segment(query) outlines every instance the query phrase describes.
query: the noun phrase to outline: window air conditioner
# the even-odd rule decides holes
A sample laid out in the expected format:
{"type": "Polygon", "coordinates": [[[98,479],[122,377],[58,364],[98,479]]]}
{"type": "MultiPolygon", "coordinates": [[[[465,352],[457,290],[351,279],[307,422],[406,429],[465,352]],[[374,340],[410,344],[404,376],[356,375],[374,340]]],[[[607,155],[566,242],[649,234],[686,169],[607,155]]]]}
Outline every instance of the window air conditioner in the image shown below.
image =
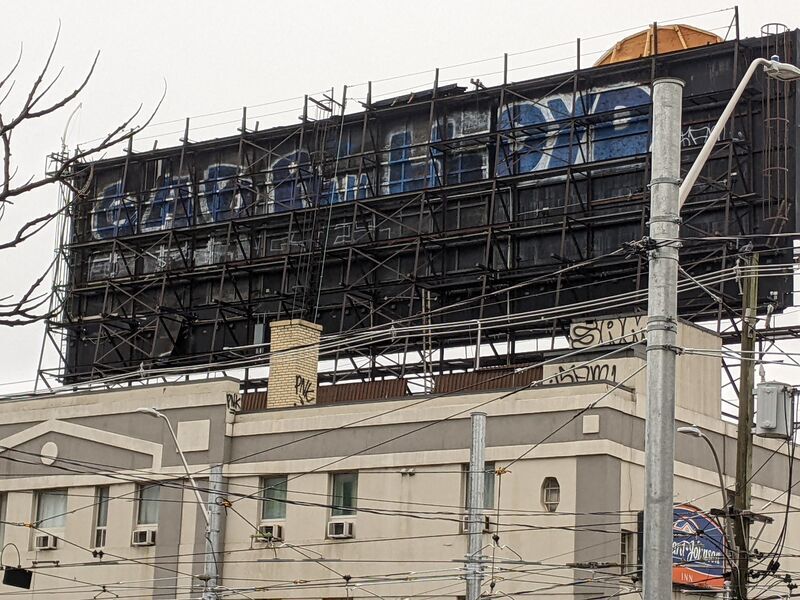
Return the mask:
{"type": "Polygon", "coordinates": [[[354,523],[351,521],[329,521],[327,529],[327,537],[331,539],[345,539],[354,537],[354,523]]]}
{"type": "Polygon", "coordinates": [[[283,532],[283,526],[280,524],[263,524],[258,527],[258,541],[262,542],[283,541],[284,537],[283,532]]]}
{"type": "Polygon", "coordinates": [[[131,546],[153,546],[156,542],[156,529],[137,529],[133,531],[131,546]]]}
{"type": "MultiPolygon", "coordinates": [[[[478,517],[483,519],[483,524],[482,533],[491,533],[491,528],[490,515],[483,515],[479,515],[478,517]]],[[[469,521],[470,523],[469,515],[464,515],[462,518],[462,532],[468,533],[469,529],[469,521]]]]}
{"type": "Polygon", "coordinates": [[[34,549],[37,551],[48,550],[52,550],[57,548],[57,542],[58,538],[56,536],[48,534],[41,534],[35,536],[34,541],[34,549]]]}

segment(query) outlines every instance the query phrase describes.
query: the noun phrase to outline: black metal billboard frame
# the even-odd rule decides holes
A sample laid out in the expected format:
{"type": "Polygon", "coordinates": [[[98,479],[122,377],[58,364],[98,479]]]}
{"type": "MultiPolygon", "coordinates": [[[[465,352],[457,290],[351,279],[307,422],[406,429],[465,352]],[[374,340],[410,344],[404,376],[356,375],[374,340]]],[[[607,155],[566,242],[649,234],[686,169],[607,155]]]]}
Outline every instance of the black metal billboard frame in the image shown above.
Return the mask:
{"type": "MultiPolygon", "coordinates": [[[[501,86],[467,92],[438,84],[438,69],[431,90],[400,103],[372,102],[370,89],[361,115],[346,114],[347,88],[338,103],[331,94],[319,99],[306,97],[300,124],[269,131],[273,139],[297,139],[297,149],[308,147],[312,172],[337,172],[343,162],[357,165],[357,183],[364,173],[375,197],[325,205],[320,187],[311,190],[298,167],[294,186],[302,188],[308,207],[278,214],[256,214],[223,222],[98,240],[87,240],[80,228],[88,226],[85,203],[75,202],[66,207],[75,227],[71,241],[59,250],[67,271],[58,287],[65,308],[60,318],[48,321],[46,337],[57,349],[62,363],[55,369],[40,368],[39,379],[47,385],[111,378],[111,384],[149,376],[254,366],[265,348],[252,348],[254,326],[261,306],[270,305],[269,318],[302,318],[340,325],[325,332],[344,334],[396,322],[419,326],[423,332],[356,346],[344,344],[333,353],[333,369],[322,376],[331,381],[400,377],[465,368],[467,360],[446,357],[448,348],[480,344],[491,349],[492,356],[476,358],[475,364],[515,364],[524,352],[516,350],[520,340],[561,335],[569,320],[562,318],[532,321],[489,330],[440,335],[434,329],[455,302],[470,308],[449,311],[462,320],[483,323],[487,318],[515,315],[536,304],[529,297],[549,296],[555,309],[582,299],[589,286],[633,279],[632,290],[646,288],[646,259],[643,253],[615,254],[573,271],[571,267],[594,256],[583,255],[587,242],[611,223],[631,226],[633,242],[647,235],[649,154],[592,162],[583,162],[541,172],[498,176],[502,148],[542,129],[569,127],[568,157],[576,150],[576,133],[599,116],[575,113],[595,78],[617,71],[650,71],[645,84],[681,63],[730,52],[733,66],[730,88],[734,89],[747,54],[739,38],[737,14],[735,39],[725,44],[598,69],[583,69],[578,41],[576,70],[532,82],[509,83],[507,59],[501,86]],[[469,102],[492,104],[494,116],[517,100],[532,101],[563,89],[571,92],[571,114],[559,122],[492,130],[452,140],[428,140],[424,145],[429,168],[454,145],[491,147],[487,178],[478,182],[437,187],[387,196],[379,194],[380,182],[371,177],[387,152],[378,145],[381,120],[410,109],[428,112],[428,132],[449,104],[469,102]],[[535,222],[513,214],[522,193],[557,178],[563,179],[562,205],[535,222]],[[636,172],[641,192],[623,197],[591,198],[593,182],[613,169],[636,172]],[[558,239],[551,263],[522,268],[512,254],[521,240],[548,234],[558,239]],[[99,281],[89,281],[87,258],[95,248],[108,249],[112,257],[123,256],[122,271],[99,281]],[[445,251],[471,240],[482,247],[482,260],[462,273],[447,269],[445,251]],[[191,256],[211,234],[233,253],[219,264],[198,266],[191,256]],[[366,240],[337,247],[328,243],[331,222],[349,222],[353,233],[361,226],[366,240]],[[478,204],[485,215],[478,226],[447,228],[447,215],[478,204]],[[341,157],[341,136],[345,125],[362,129],[361,151],[341,157]],[[208,331],[206,348],[173,353],[190,331],[208,331]],[[256,244],[279,231],[287,239],[286,252],[262,252],[256,244]],[[162,269],[144,274],[141,264],[153,257],[154,248],[162,253],[162,269]],[[94,346],[91,364],[75,364],[79,343],[94,346]],[[322,276],[338,265],[342,283],[333,292],[322,276]],[[309,118],[309,106],[323,107],[331,116],[317,121],[309,118]],[[388,287],[376,275],[384,269],[394,273],[398,282],[388,287]],[[264,292],[263,280],[268,275],[281,284],[264,292]],[[193,296],[202,286],[210,290],[204,303],[193,296]],[[382,240],[380,230],[394,227],[399,234],[382,240]],[[416,228],[403,219],[416,212],[416,228]],[[336,154],[327,152],[337,135],[336,154]]],[[[714,233],[723,238],[752,234],[757,209],[772,210],[757,196],[756,149],[736,136],[741,121],[751,134],[766,101],[754,86],[739,108],[709,162],[726,167],[705,172],[685,208],[684,230],[705,238],[714,233]],[[694,226],[709,211],[724,212],[722,232],[694,226]]],[[[237,138],[196,144],[189,141],[189,119],[179,154],[179,173],[186,171],[191,155],[217,144],[235,144],[243,173],[266,161],[274,149],[263,144],[264,132],[248,131],[246,111],[237,138]]],[[[735,322],[731,307],[739,302],[730,284],[715,284],[715,298],[702,289],[687,297],[682,312],[688,318],[735,322]]],[[[735,244],[703,241],[682,250],[682,265],[688,276],[732,266],[735,244]]],[[[726,89],[686,98],[685,123],[703,122],[726,103],[726,89]]],[[[131,163],[175,154],[175,148],[136,156],[131,147],[122,160],[123,188],[131,163]]],[[[650,117],[651,104],[624,113],[650,117]]],[[[790,219],[773,218],[772,234],[790,219]]],[[[691,164],[696,148],[688,148],[682,162],[691,164]]],[[[263,387],[264,381],[246,381],[244,386],[263,387]]],[[[625,311],[644,310],[643,300],[625,311]]]]}

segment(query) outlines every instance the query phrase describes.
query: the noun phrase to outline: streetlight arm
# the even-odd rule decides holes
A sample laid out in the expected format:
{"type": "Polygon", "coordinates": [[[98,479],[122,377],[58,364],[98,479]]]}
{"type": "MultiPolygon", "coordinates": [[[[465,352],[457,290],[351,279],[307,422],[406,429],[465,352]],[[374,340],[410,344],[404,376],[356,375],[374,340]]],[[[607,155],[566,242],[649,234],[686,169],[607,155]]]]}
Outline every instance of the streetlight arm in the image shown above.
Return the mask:
{"type": "Polygon", "coordinates": [[[719,479],[720,490],[722,495],[722,504],[721,506],[723,510],[728,506],[728,498],[724,481],[724,478],[718,454],[711,440],[704,434],[701,436],[710,449],[714,460],[719,479]]]}
{"type": "Polygon", "coordinates": [[[683,434],[702,439],[710,449],[714,460],[719,480],[719,485],[722,496],[722,508],[725,509],[728,504],[728,499],[721,465],[718,454],[714,446],[709,437],[704,434],[696,425],[686,426],[678,427],[676,432],[683,434]]]}
{"type": "Polygon", "coordinates": [[[192,485],[197,502],[205,520],[207,527],[211,526],[208,511],[199,492],[197,484],[191,473],[187,462],[178,442],[176,434],[167,416],[159,412],[158,416],[164,420],[173,439],[185,470],[187,477],[192,485]]]}
{"type": "Polygon", "coordinates": [[[679,207],[682,207],[708,158],[720,136],[725,126],[754,73],[759,66],[771,66],[775,61],[763,58],[758,58],[751,63],[724,110],[679,188],[679,207]]]}

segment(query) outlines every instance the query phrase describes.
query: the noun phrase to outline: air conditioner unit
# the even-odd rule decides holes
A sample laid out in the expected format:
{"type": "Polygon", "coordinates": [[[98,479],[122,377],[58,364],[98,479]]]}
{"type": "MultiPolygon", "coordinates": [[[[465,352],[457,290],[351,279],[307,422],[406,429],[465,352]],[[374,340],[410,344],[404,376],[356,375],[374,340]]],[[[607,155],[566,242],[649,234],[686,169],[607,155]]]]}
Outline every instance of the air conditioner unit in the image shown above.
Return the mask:
{"type": "MultiPolygon", "coordinates": [[[[482,533],[491,533],[491,524],[489,515],[479,515],[479,519],[482,518],[483,520],[483,524],[482,533]]],[[[470,523],[469,515],[464,515],[462,518],[462,532],[468,533],[469,529],[469,521],[470,523]]]]}
{"type": "Polygon", "coordinates": [[[48,534],[41,534],[35,536],[34,541],[34,549],[37,551],[48,550],[52,550],[57,548],[57,542],[58,538],[56,536],[48,534]]]}
{"type": "Polygon", "coordinates": [[[280,524],[263,524],[258,527],[258,537],[257,541],[264,542],[283,541],[284,537],[283,532],[283,526],[280,524]]]}
{"type": "Polygon", "coordinates": [[[354,537],[354,523],[351,521],[329,521],[327,529],[327,537],[331,539],[345,539],[354,537]]]}
{"type": "Polygon", "coordinates": [[[146,529],[137,529],[133,531],[131,544],[134,546],[153,546],[156,542],[156,530],[151,528],[146,529]]]}

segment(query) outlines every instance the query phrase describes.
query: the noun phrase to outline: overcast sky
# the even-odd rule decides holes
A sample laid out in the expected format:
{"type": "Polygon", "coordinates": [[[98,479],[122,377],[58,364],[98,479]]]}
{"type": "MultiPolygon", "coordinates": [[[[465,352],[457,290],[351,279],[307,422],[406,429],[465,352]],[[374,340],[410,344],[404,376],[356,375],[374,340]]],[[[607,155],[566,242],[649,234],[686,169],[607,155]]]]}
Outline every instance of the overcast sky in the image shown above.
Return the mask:
{"type": "MultiPolygon", "coordinates": [[[[347,83],[351,101],[366,95],[365,81],[375,80],[375,96],[431,86],[434,67],[442,67],[440,80],[467,83],[472,76],[494,84],[504,51],[509,52],[512,81],[575,68],[574,39],[584,38],[582,63],[587,66],[615,41],[654,21],[678,21],[713,30],[723,37],[734,13],[727,2],[680,0],[659,3],[610,0],[599,2],[472,1],[442,1],[236,2],[141,0],[134,2],[4,0],[0,48],[0,73],[12,65],[23,43],[23,61],[18,73],[17,91],[23,91],[41,65],[61,21],[61,36],[54,63],[65,68],[60,90],[67,90],[81,79],[98,49],[101,55],[96,72],[80,99],[82,105],[66,134],[69,147],[106,133],[141,103],[150,110],[167,85],[167,94],[154,126],[139,147],[176,145],[184,117],[193,117],[192,140],[235,134],[242,105],[264,126],[297,122],[299,96],[332,88],[338,98],[347,83]]],[[[38,325],[0,330],[0,393],[32,388],[44,328],[38,325]]],[[[58,150],[67,119],[75,104],[18,132],[12,144],[20,180],[42,171],[48,153],[58,150]]],[[[52,259],[54,231],[49,228],[17,252],[0,254],[0,297],[23,290],[52,259]]],[[[800,26],[798,0],[746,1],[739,4],[743,36],[756,36],[764,22],[782,22],[793,28],[800,26]]],[[[12,236],[19,224],[56,206],[57,189],[51,187],[18,199],[0,223],[0,242],[12,236]]],[[[3,106],[4,115],[13,112],[14,95],[3,106]]]]}

